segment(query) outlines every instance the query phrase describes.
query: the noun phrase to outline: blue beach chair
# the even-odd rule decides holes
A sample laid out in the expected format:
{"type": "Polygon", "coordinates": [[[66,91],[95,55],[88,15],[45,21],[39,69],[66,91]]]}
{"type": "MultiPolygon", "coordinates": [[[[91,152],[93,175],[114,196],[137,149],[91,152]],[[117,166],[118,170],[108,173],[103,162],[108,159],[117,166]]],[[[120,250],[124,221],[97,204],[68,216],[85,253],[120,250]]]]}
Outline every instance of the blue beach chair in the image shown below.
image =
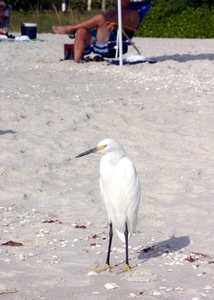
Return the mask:
{"type": "MultiPolygon", "coordinates": [[[[128,26],[122,25],[122,29],[123,49],[123,54],[127,53],[128,49],[128,46],[132,46],[137,51],[138,55],[142,55],[141,54],[139,50],[132,40],[147,14],[151,7],[154,1],[150,0],[143,0],[141,1],[134,1],[130,2],[130,9],[138,11],[138,12],[140,16],[140,20],[138,25],[137,28],[133,28],[128,26]]],[[[109,50],[107,55],[103,54],[104,57],[113,58],[113,57],[118,58],[118,46],[117,48],[118,43],[117,39],[118,35],[117,36],[118,31],[116,31],[115,34],[115,40],[111,41],[111,39],[108,43],[108,48],[109,50]]],[[[101,55],[102,56],[99,52],[99,48],[98,51],[92,44],[92,50],[93,52],[101,55]]],[[[114,27],[118,27],[118,23],[112,23],[114,27]]]]}
{"type": "Polygon", "coordinates": [[[5,29],[5,33],[8,34],[9,30],[10,28],[11,30],[10,21],[10,17],[12,9],[12,6],[10,5],[6,5],[4,8],[5,17],[4,18],[0,18],[0,28],[5,29]]]}
{"type": "MultiPolygon", "coordinates": [[[[128,26],[122,26],[123,40],[123,54],[127,53],[128,49],[128,46],[133,46],[136,51],[137,51],[138,55],[142,55],[132,40],[135,34],[142,23],[153,3],[153,0],[140,0],[138,1],[130,1],[130,9],[138,11],[140,16],[140,20],[137,28],[133,28],[128,26]]],[[[96,44],[91,45],[85,48],[83,55],[83,60],[85,55],[89,55],[92,52],[101,56],[97,57],[113,58],[118,58],[117,35],[117,31],[118,23],[112,23],[116,30],[112,33],[109,41],[107,46],[101,48],[96,44]]],[[[73,59],[73,44],[64,44],[64,59],[73,59]]],[[[94,29],[92,34],[96,36],[96,29],[94,29]]],[[[69,36],[71,38],[75,38],[75,33],[69,36]]]]}

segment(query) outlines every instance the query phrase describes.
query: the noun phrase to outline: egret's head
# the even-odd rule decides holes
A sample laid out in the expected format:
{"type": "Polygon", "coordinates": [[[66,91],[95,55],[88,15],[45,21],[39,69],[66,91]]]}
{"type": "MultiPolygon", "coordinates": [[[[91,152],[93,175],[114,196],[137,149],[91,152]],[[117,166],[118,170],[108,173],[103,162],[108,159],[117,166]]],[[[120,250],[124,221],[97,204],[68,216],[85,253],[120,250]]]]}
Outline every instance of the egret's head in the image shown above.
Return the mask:
{"type": "Polygon", "coordinates": [[[97,148],[98,149],[97,152],[103,154],[110,152],[112,152],[121,148],[123,147],[114,139],[106,139],[102,140],[102,141],[98,143],[97,148]]]}
{"type": "Polygon", "coordinates": [[[96,147],[82,153],[76,156],[75,158],[81,157],[87,155],[91,153],[98,153],[103,155],[109,152],[115,151],[116,150],[123,149],[121,145],[115,140],[113,139],[105,139],[98,143],[98,145],[96,147]]]}

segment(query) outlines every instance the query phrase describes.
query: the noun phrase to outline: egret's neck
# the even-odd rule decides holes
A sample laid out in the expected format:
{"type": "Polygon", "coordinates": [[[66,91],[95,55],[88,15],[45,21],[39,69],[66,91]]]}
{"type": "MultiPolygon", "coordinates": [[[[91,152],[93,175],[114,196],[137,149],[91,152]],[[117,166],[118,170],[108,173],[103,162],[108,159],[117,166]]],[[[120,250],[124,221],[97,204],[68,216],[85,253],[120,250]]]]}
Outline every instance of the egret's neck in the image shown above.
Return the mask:
{"type": "Polygon", "coordinates": [[[112,168],[117,165],[120,160],[127,155],[125,153],[124,151],[116,151],[118,152],[107,153],[102,156],[100,163],[100,169],[101,173],[111,172],[112,168]]]}

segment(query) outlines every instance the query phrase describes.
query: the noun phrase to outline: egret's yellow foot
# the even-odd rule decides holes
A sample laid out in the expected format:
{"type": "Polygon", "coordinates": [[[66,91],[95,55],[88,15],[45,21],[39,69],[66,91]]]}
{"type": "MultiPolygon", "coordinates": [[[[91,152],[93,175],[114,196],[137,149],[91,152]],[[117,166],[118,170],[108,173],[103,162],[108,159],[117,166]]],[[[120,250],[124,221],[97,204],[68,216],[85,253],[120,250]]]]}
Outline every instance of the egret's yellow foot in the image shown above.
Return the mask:
{"type": "Polygon", "coordinates": [[[125,264],[123,268],[124,271],[130,271],[131,269],[129,265],[127,264],[125,264]]]}
{"type": "Polygon", "coordinates": [[[105,264],[104,266],[99,268],[98,266],[98,268],[90,269],[91,270],[98,273],[109,270],[110,272],[112,268],[113,268],[115,267],[108,265],[110,264],[105,264]]]}
{"type": "Polygon", "coordinates": [[[127,264],[126,264],[121,268],[117,269],[117,268],[112,271],[116,272],[118,274],[129,271],[131,271],[131,269],[129,265],[127,264]]]}

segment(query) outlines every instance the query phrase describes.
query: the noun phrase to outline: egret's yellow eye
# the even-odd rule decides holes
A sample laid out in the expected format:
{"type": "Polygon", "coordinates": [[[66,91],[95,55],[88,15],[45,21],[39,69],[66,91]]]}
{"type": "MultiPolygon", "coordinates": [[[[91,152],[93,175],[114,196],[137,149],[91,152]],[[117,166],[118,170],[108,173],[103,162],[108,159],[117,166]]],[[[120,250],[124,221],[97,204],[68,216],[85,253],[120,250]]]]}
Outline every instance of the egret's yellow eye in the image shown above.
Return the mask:
{"type": "Polygon", "coordinates": [[[107,147],[106,143],[105,145],[97,146],[97,149],[99,150],[103,150],[107,147]]]}

